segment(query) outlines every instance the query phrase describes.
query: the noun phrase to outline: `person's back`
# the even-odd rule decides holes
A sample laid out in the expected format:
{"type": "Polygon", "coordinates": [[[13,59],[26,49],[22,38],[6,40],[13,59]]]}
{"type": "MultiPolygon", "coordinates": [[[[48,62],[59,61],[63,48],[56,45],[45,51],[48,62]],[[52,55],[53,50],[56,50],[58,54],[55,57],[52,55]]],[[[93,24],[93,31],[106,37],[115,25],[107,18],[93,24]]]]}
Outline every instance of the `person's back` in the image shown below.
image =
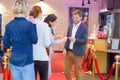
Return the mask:
{"type": "MultiPolygon", "coordinates": [[[[6,26],[6,30],[7,31],[6,34],[9,34],[10,35],[11,43],[9,45],[8,42],[4,39],[4,43],[6,46],[12,46],[12,55],[11,55],[10,61],[13,64],[17,66],[24,66],[25,64],[28,64],[33,62],[33,57],[32,57],[32,45],[33,45],[33,43],[36,43],[38,41],[36,40],[36,36],[33,37],[31,36],[31,33],[32,35],[35,35],[35,34],[33,34],[33,30],[35,30],[36,27],[35,27],[36,26],[31,23],[32,23],[27,21],[24,17],[15,17],[14,20],[11,21],[10,23],[7,24],[7,26],[6,26]],[[13,59],[17,57],[17,60],[13,59]],[[18,55],[22,57],[17,57],[18,55]],[[26,59],[28,57],[29,59],[26,59]],[[21,24],[23,24],[21,25],[21,24]],[[26,57],[26,56],[28,56],[26,57]],[[35,39],[35,40],[34,40],[35,39]],[[12,43],[12,44],[11,44],[12,43]]],[[[4,38],[6,38],[6,36],[4,38]]]]}
{"type": "Polygon", "coordinates": [[[17,0],[15,3],[15,5],[13,11],[16,17],[7,24],[5,28],[5,32],[4,36],[3,41],[4,46],[9,47],[11,47],[12,50],[10,58],[10,68],[12,75],[12,80],[35,80],[34,68],[33,57],[33,44],[36,44],[38,39],[37,37],[36,26],[37,25],[33,24],[25,19],[26,13],[27,13],[28,3],[26,1],[22,0],[17,0]]]}
{"type": "Polygon", "coordinates": [[[42,61],[40,60],[45,61],[49,61],[49,60],[46,50],[46,46],[47,48],[50,44],[50,36],[49,32],[50,30],[47,24],[46,23],[41,21],[40,19],[36,18],[35,20],[38,37],[38,41],[37,44],[33,45],[33,53],[34,51],[33,56],[34,60],[38,60],[42,61]],[[40,55],[42,56],[39,56],[40,55]]]}

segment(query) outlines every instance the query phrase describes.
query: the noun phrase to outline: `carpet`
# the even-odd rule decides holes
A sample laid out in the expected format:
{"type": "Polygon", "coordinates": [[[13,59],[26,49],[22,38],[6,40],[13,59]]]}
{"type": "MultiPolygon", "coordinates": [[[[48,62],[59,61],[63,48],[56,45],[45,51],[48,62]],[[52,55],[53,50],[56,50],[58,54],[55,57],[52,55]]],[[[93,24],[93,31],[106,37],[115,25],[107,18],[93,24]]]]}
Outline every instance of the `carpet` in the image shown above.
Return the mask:
{"type": "MultiPolygon", "coordinates": [[[[51,80],[66,80],[64,74],[62,73],[64,69],[64,62],[65,56],[60,52],[57,52],[53,53],[51,60],[52,74],[50,78],[48,79],[51,80]]],[[[39,80],[39,76],[38,74],[37,80],[39,80]]]]}

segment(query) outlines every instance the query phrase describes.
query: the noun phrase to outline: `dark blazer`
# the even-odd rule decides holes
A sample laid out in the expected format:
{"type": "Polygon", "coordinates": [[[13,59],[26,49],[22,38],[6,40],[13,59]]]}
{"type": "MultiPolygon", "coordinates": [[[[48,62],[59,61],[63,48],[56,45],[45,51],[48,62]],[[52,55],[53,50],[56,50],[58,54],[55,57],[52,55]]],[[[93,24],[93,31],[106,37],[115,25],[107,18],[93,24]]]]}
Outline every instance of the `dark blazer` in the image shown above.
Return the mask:
{"type": "MultiPolygon", "coordinates": [[[[75,56],[81,56],[85,55],[85,46],[87,41],[88,35],[88,27],[84,24],[81,22],[81,24],[79,26],[75,36],[76,40],[73,45],[73,52],[75,56]]],[[[67,37],[71,37],[72,31],[73,26],[72,25],[68,27],[67,37]]],[[[64,48],[68,51],[70,42],[70,40],[68,39],[65,44],[64,48]]]]}

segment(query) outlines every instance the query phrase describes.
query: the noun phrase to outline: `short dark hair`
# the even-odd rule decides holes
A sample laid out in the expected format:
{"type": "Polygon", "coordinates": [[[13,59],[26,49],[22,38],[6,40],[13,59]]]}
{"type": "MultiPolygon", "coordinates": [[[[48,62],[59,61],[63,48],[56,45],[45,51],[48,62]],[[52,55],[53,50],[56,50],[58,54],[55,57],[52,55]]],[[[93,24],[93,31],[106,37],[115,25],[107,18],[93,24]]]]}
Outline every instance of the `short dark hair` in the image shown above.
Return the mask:
{"type": "Polygon", "coordinates": [[[41,7],[39,6],[33,6],[33,7],[30,11],[29,16],[33,16],[34,18],[38,17],[39,13],[42,13],[41,7]]]}

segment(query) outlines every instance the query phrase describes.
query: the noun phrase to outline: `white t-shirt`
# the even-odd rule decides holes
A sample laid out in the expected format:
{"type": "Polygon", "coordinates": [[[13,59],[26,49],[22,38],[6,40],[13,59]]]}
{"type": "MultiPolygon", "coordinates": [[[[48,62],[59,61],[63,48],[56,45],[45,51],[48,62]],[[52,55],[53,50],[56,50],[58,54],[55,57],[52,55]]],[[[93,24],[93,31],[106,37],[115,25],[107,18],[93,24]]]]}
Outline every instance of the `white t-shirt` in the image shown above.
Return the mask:
{"type": "Polygon", "coordinates": [[[47,23],[41,21],[40,19],[36,18],[35,21],[37,32],[38,37],[38,41],[37,44],[33,45],[33,58],[34,60],[45,61],[49,61],[49,58],[47,54],[46,47],[49,47],[50,45],[50,31],[49,33],[50,29],[51,28],[49,28],[47,23]]]}

